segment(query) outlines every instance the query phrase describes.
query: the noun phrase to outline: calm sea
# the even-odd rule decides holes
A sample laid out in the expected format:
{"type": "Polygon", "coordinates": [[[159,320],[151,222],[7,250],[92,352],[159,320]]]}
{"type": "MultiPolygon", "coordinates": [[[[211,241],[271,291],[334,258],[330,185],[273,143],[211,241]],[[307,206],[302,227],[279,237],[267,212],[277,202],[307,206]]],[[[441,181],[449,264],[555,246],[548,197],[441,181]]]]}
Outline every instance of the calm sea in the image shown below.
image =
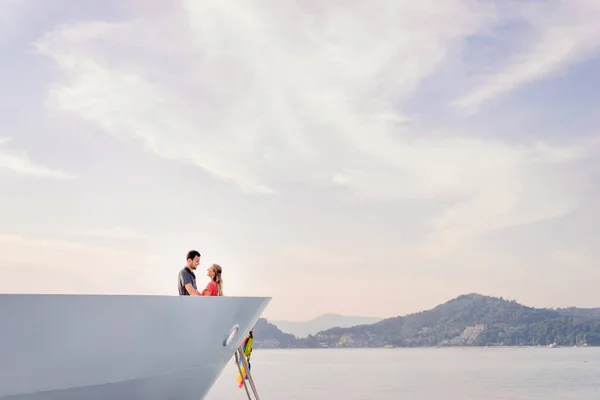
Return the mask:
{"type": "MultiPolygon", "coordinates": [[[[509,400],[600,399],[600,348],[422,348],[418,349],[368,349],[254,350],[252,357],[252,371],[261,400],[280,399],[291,400],[295,399],[396,400],[402,399],[419,400],[509,400]]],[[[206,398],[208,400],[231,400],[247,398],[244,389],[237,389],[236,378],[237,370],[232,360],[206,398]]]]}

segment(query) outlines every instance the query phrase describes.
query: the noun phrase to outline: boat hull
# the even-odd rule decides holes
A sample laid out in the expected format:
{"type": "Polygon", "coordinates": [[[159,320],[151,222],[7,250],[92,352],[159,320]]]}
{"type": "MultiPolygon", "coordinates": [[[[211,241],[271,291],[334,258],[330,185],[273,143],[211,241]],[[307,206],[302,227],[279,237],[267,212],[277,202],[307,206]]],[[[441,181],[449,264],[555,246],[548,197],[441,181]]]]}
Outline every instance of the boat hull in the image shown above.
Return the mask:
{"type": "Polygon", "coordinates": [[[238,297],[144,296],[72,295],[0,295],[0,400],[115,399],[200,399],[204,398],[232,356],[270,301],[270,298],[238,297]],[[227,338],[236,326],[238,331],[227,344],[227,338]]]}

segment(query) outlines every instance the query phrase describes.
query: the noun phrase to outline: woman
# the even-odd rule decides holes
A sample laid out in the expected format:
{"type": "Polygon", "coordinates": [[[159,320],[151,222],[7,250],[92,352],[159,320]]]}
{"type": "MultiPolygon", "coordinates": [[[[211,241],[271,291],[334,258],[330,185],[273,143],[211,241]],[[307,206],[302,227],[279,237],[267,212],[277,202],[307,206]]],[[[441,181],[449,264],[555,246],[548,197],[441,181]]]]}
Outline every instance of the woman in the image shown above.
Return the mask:
{"type": "Polygon", "coordinates": [[[223,283],[221,275],[222,274],[222,270],[221,266],[217,264],[213,264],[207,271],[207,275],[211,280],[206,287],[202,293],[203,296],[223,296],[223,292],[222,287],[223,287],[223,283]]]}

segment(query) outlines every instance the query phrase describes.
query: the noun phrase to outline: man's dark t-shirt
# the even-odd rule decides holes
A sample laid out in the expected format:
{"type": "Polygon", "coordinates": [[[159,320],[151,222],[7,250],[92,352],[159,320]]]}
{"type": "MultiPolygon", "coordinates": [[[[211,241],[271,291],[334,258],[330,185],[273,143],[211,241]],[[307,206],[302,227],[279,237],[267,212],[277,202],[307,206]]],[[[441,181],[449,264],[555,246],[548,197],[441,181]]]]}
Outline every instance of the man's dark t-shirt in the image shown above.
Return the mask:
{"type": "Polygon", "coordinates": [[[193,288],[197,290],[196,282],[196,278],[194,273],[186,266],[179,272],[178,281],[178,285],[179,295],[190,295],[185,287],[186,284],[191,283],[193,288]]]}

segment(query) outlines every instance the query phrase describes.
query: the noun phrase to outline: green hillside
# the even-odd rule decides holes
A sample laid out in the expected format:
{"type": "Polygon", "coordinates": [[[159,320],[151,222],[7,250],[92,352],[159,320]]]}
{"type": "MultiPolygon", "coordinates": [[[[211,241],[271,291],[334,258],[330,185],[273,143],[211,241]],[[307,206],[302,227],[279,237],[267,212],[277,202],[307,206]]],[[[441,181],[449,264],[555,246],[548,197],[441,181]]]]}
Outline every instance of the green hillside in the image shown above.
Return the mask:
{"type": "Polygon", "coordinates": [[[253,329],[253,338],[254,347],[259,348],[280,348],[297,347],[298,343],[298,339],[293,335],[285,333],[280,330],[274,325],[270,323],[264,318],[260,318],[255,325],[253,329]]]}
{"type": "Polygon", "coordinates": [[[378,323],[350,328],[335,328],[320,332],[317,336],[319,342],[328,346],[363,347],[378,347],[386,345],[401,346],[412,346],[491,345],[495,344],[508,345],[548,345],[553,343],[571,346],[577,344],[600,345],[600,314],[597,309],[584,309],[572,308],[555,310],[551,309],[537,309],[499,298],[484,296],[476,294],[467,294],[456,298],[429,310],[405,316],[386,319],[378,323]]]}
{"type": "Polygon", "coordinates": [[[283,332],[276,326],[263,319],[257,322],[255,330],[256,347],[287,348],[348,347],[382,347],[387,345],[403,347],[440,346],[529,345],[543,346],[554,344],[561,346],[583,345],[600,346],[600,308],[587,308],[539,309],[525,306],[513,301],[476,294],[466,294],[453,299],[430,310],[399,317],[389,318],[373,324],[368,324],[347,328],[332,328],[301,339],[283,332]]]}

